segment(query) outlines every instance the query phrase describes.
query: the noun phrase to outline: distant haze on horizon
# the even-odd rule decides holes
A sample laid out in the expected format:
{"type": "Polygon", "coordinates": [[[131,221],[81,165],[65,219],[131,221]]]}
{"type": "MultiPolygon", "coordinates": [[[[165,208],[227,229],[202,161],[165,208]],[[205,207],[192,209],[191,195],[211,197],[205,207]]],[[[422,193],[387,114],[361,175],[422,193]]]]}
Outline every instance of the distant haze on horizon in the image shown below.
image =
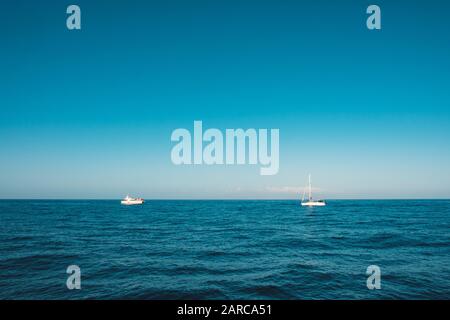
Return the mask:
{"type": "Polygon", "coordinates": [[[328,199],[450,199],[450,25],[448,21],[450,2],[435,1],[377,1],[382,11],[382,31],[369,31],[366,27],[366,1],[261,1],[162,1],[158,3],[138,1],[76,1],[82,12],[82,30],[68,31],[65,24],[67,3],[52,1],[14,1],[6,0],[0,13],[0,36],[3,42],[0,54],[0,199],[119,199],[128,194],[149,199],[300,199],[311,172],[314,197],[328,199]],[[277,176],[260,176],[259,165],[175,166],[171,161],[171,134],[174,129],[185,128],[192,131],[194,120],[201,120],[205,128],[280,129],[280,167],[277,176]]]}

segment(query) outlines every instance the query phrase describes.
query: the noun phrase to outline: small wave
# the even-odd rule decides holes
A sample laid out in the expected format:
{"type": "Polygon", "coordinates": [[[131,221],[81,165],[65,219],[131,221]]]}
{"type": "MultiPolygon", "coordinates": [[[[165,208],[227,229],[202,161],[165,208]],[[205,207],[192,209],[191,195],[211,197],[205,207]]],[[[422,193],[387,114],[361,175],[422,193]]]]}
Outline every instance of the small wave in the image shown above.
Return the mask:
{"type": "Polygon", "coordinates": [[[238,290],[247,296],[248,294],[251,298],[262,299],[296,299],[295,295],[290,293],[281,286],[276,285],[272,284],[265,285],[259,285],[247,286],[238,290]]]}

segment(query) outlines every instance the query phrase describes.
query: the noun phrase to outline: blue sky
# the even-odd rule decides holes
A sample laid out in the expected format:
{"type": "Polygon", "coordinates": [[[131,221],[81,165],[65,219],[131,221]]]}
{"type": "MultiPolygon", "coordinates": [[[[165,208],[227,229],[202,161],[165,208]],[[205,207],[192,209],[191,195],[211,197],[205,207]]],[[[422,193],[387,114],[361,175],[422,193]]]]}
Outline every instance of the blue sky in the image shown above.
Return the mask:
{"type": "Polygon", "coordinates": [[[0,12],[0,150],[0,198],[119,198],[128,193],[148,198],[298,198],[310,172],[319,196],[326,198],[450,198],[450,193],[450,78],[449,3],[445,1],[376,1],[382,11],[382,31],[369,31],[366,27],[366,8],[372,1],[115,1],[7,1],[2,2],[0,12]],[[170,160],[171,132],[177,128],[193,129],[193,120],[202,120],[204,128],[280,128],[280,170],[276,176],[259,176],[259,166],[174,166],[170,160]],[[66,6],[78,3],[82,12],[82,31],[69,31],[66,27],[66,6]]]}

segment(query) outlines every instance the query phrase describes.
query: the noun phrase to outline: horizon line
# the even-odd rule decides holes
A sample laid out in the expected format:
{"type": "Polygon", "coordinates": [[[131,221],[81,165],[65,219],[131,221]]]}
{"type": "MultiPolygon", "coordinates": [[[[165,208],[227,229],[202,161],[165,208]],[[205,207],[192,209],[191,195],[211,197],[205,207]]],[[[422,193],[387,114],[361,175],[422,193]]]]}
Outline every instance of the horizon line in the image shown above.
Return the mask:
{"type": "MultiPolygon", "coordinates": [[[[260,198],[146,198],[148,199],[142,198],[146,201],[301,201],[301,199],[285,198],[264,199],[260,198]]],[[[0,198],[0,201],[121,201],[121,198],[0,198]]],[[[384,201],[407,200],[450,200],[450,198],[331,198],[329,199],[322,199],[328,201],[384,201]]]]}

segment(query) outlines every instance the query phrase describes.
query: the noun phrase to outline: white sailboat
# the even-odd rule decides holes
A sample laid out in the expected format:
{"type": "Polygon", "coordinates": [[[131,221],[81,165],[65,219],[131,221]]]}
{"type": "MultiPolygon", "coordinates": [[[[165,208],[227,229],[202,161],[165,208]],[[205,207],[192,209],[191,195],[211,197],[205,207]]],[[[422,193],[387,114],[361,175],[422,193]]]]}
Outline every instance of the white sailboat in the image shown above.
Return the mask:
{"type": "Polygon", "coordinates": [[[311,174],[309,174],[309,176],[308,199],[306,200],[305,201],[306,189],[305,187],[301,203],[302,206],[325,206],[326,204],[327,203],[323,200],[313,200],[312,195],[311,178],[311,174]]]}
{"type": "Polygon", "coordinates": [[[122,206],[123,205],[139,205],[144,203],[144,200],[141,198],[133,198],[128,195],[121,201],[122,206]]]}

